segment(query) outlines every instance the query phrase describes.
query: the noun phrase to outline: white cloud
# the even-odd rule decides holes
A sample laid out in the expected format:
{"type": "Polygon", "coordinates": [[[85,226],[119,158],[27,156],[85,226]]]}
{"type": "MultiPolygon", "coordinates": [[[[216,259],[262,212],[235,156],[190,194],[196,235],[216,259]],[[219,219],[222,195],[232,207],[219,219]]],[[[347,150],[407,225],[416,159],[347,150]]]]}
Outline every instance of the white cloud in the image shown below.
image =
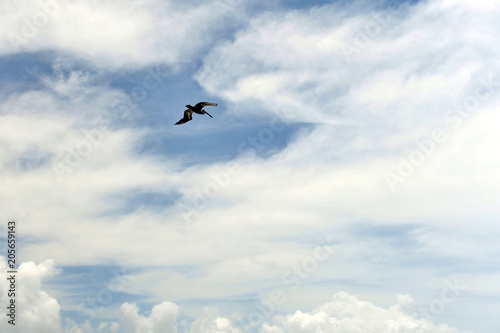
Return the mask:
{"type": "Polygon", "coordinates": [[[170,302],[163,302],[163,303],[156,305],[152,308],[150,316],[146,317],[138,314],[139,309],[136,304],[124,303],[120,308],[120,327],[122,332],[127,333],[137,333],[160,332],[173,333],[177,332],[175,325],[175,321],[178,314],[178,306],[170,302]]]}
{"type": "Polygon", "coordinates": [[[470,77],[482,72],[492,72],[497,61],[493,51],[498,41],[494,32],[497,24],[491,20],[495,15],[493,10],[486,18],[468,10],[467,6],[457,3],[445,9],[438,6],[439,0],[418,4],[410,10],[398,9],[380,11],[329,5],[304,11],[269,13],[253,19],[247,28],[237,34],[236,39],[216,47],[206,58],[197,79],[205,89],[234,103],[233,111],[284,113],[294,116],[293,121],[304,121],[322,124],[343,120],[361,127],[377,125],[387,129],[417,127],[436,120],[447,106],[456,102],[468,85],[475,82],[470,77]],[[484,54],[479,60],[477,53],[484,54]]]}
{"type": "MultiPolygon", "coordinates": [[[[275,114],[289,122],[312,122],[317,125],[300,135],[275,157],[275,163],[268,161],[262,163],[268,171],[273,166],[282,173],[284,166],[326,164],[316,179],[323,185],[322,195],[302,198],[309,207],[323,198],[332,198],[332,205],[348,213],[373,219],[389,219],[397,221],[459,216],[480,206],[496,213],[494,187],[498,187],[498,157],[493,146],[499,135],[488,124],[496,123],[498,116],[493,110],[500,104],[498,82],[487,94],[484,82],[493,78],[498,81],[499,66],[495,54],[498,47],[497,22],[493,20],[499,8],[483,9],[480,15],[461,2],[437,1],[421,2],[410,9],[403,8],[381,11],[329,5],[309,10],[265,14],[253,19],[247,28],[238,34],[235,40],[219,46],[209,54],[198,76],[199,83],[211,93],[221,96],[233,103],[229,111],[241,117],[249,113],[275,114]],[[384,174],[397,172],[402,160],[423,153],[418,145],[431,137],[436,129],[443,130],[447,141],[433,144],[433,151],[395,186],[397,190],[394,195],[384,191],[390,184],[384,184],[384,174]],[[466,116],[450,110],[473,102],[472,111],[466,116]],[[493,188],[478,178],[471,161],[482,169],[493,188]],[[348,46],[356,50],[347,58],[343,48],[348,46]],[[411,201],[422,203],[420,208],[413,207],[411,201]],[[482,99],[478,101],[475,96],[479,91],[482,99]],[[360,42],[360,32],[365,40],[360,42]]],[[[278,180],[262,179],[271,188],[282,188],[278,180]]],[[[288,188],[287,194],[299,191],[288,188]]],[[[244,175],[234,182],[244,181],[244,175]]]]}
{"type": "Polygon", "coordinates": [[[59,270],[55,268],[53,260],[46,260],[38,264],[31,262],[25,262],[19,265],[14,280],[6,280],[12,276],[7,271],[7,263],[4,257],[0,257],[0,268],[2,273],[0,283],[2,310],[1,312],[3,320],[0,321],[0,327],[3,332],[26,332],[55,333],[62,332],[61,325],[60,306],[57,300],[51,296],[41,288],[41,282],[55,276],[59,270]],[[10,303],[11,299],[15,299],[16,308],[15,313],[15,325],[9,324],[7,320],[6,309],[5,305],[10,303]],[[10,290],[14,290],[16,297],[9,297],[10,290]],[[11,282],[15,282],[15,287],[11,289],[11,282]]]}
{"type": "MultiPolygon", "coordinates": [[[[315,9],[267,13],[255,18],[233,38],[212,49],[197,78],[206,90],[231,104],[227,112],[277,114],[291,122],[311,122],[312,126],[296,135],[284,150],[268,158],[240,158],[241,167],[201,208],[192,200],[214,182],[212,174],[227,170],[226,162],[184,169],[167,159],[135,154],[134,147],[148,130],[131,129],[115,117],[116,105],[132,103],[122,91],[108,87],[99,76],[56,66],[56,77],[42,77],[44,88],[11,95],[0,104],[1,189],[2,217],[26,214],[20,221],[24,234],[42,241],[22,245],[25,256],[38,262],[51,257],[63,265],[100,263],[108,259],[123,265],[154,267],[132,276],[128,291],[149,297],[155,303],[168,299],[177,303],[195,296],[207,299],[254,294],[281,283],[282,274],[311,253],[309,235],[336,233],[336,248],[340,254],[321,268],[312,280],[349,279],[363,286],[372,281],[385,281],[376,294],[387,301],[392,283],[402,283],[393,271],[413,272],[407,266],[371,271],[364,258],[382,261],[399,250],[386,243],[374,249],[367,239],[354,243],[343,227],[361,221],[375,221],[385,224],[417,224],[432,228],[412,234],[421,247],[417,249],[439,257],[480,258],[485,254],[480,237],[498,231],[498,164],[498,90],[492,92],[460,126],[445,120],[446,111],[481,87],[481,79],[497,68],[496,10],[481,2],[481,18],[464,3],[449,1],[428,1],[411,8],[391,13],[380,30],[365,44],[357,44],[356,31],[367,29],[381,13],[367,9],[358,14],[351,9],[330,5],[315,9]],[[387,172],[396,172],[401,158],[406,158],[434,129],[443,127],[448,138],[392,193],[383,176],[387,172]],[[176,190],[184,195],[175,206],[157,210],[147,206],[122,216],[107,217],[105,213],[124,207],[107,196],[137,189],[163,194],[176,190]],[[63,161],[81,145],[90,129],[101,129],[105,139],[60,183],[48,161],[63,161]],[[178,203],[189,204],[196,216],[185,235],[176,230],[185,213],[178,203]],[[171,269],[181,265],[194,268],[195,275],[171,269]],[[342,47],[348,45],[358,47],[348,60],[342,47]],[[477,211],[484,212],[485,219],[477,222],[477,211]]],[[[177,64],[211,42],[204,39],[209,24],[220,28],[221,14],[210,16],[216,4],[198,6],[169,2],[103,3],[69,1],[25,47],[27,51],[47,49],[68,52],[104,67],[141,66],[157,62],[177,64]],[[202,18],[201,26],[184,24],[202,18]]],[[[267,332],[281,332],[288,327],[315,329],[331,324],[350,325],[346,318],[330,309],[341,303],[353,309],[359,304],[387,319],[380,327],[389,330],[434,327],[421,319],[340,295],[331,305],[277,319],[263,328],[267,332]]],[[[103,324],[101,330],[117,331],[125,322],[142,331],[163,323],[172,329],[174,303],[163,303],[144,316],[134,304],[123,304],[120,323],[103,324]]],[[[7,16],[4,33],[20,28],[34,6],[21,5],[16,16],[7,16]]],[[[235,331],[230,320],[216,314],[203,323],[217,330],[235,331]]],[[[427,268],[432,275],[417,288],[437,288],[433,282],[448,273],[427,268]]],[[[0,46],[4,55],[13,52],[3,39],[0,46]]],[[[303,299],[287,305],[298,309],[307,301],[303,299]]],[[[488,246],[491,257],[499,250],[494,246],[488,246]]],[[[490,283],[488,290],[495,293],[499,288],[490,283]]],[[[89,323],[76,328],[85,333],[89,323]]]]}
{"type": "MultiPolygon", "coordinates": [[[[167,162],[150,156],[137,159],[134,152],[137,143],[142,137],[144,130],[127,128],[130,115],[126,114],[123,121],[117,113],[119,104],[131,105],[130,112],[135,104],[122,92],[95,81],[96,77],[81,72],[65,71],[61,77],[44,78],[45,87],[38,90],[31,90],[10,95],[0,106],[0,136],[2,180],[3,184],[0,194],[3,203],[9,202],[9,207],[3,206],[3,217],[18,216],[26,234],[48,242],[25,244],[26,256],[38,261],[51,256],[60,263],[83,262],[94,257],[93,251],[80,251],[69,245],[75,241],[74,235],[90,232],[89,236],[99,242],[94,236],[97,229],[92,226],[98,216],[109,210],[120,209],[121,202],[116,202],[107,197],[118,192],[139,189],[158,192],[170,191],[171,187],[162,185],[169,179],[167,162]],[[54,231],[61,222],[72,227],[65,229],[56,235],[54,231]],[[57,252],[56,256],[48,255],[45,250],[52,253],[57,252]]],[[[117,228],[116,224],[107,227],[117,228]]],[[[89,244],[86,240],[80,239],[84,243],[89,244]]]]}
{"type": "Polygon", "coordinates": [[[375,305],[369,302],[360,300],[356,297],[344,292],[339,292],[334,296],[332,301],[307,313],[298,311],[291,315],[274,317],[275,325],[265,323],[260,331],[262,333],[280,333],[291,332],[304,333],[308,332],[341,333],[370,333],[374,332],[387,333],[427,333],[457,333],[461,331],[446,325],[435,325],[425,319],[420,319],[409,313],[405,308],[414,304],[410,296],[400,296],[400,304],[386,309],[375,305]]]}
{"type": "MultiPolygon", "coordinates": [[[[22,263],[19,267],[17,277],[17,320],[15,330],[4,321],[1,322],[3,329],[10,332],[59,332],[82,333],[150,333],[169,332],[242,333],[249,332],[249,326],[241,327],[235,326],[230,319],[222,316],[213,308],[205,308],[203,312],[187,326],[180,321],[181,307],[171,302],[163,302],[152,307],[150,315],[141,315],[139,307],[133,303],[124,303],[120,306],[118,322],[102,322],[93,326],[88,321],[78,324],[68,318],[62,327],[59,302],[42,290],[41,283],[59,273],[51,259],[37,264],[30,262],[22,263]]],[[[378,332],[423,333],[427,332],[456,333],[461,332],[446,325],[436,325],[418,316],[415,312],[416,306],[412,298],[406,294],[398,296],[399,304],[386,308],[380,307],[344,292],[339,292],[333,296],[333,300],[309,312],[296,311],[293,315],[275,315],[270,322],[266,322],[258,328],[260,333],[301,332],[344,332],[348,333],[355,332],[361,333],[378,332]]],[[[8,280],[3,278],[0,287],[2,291],[1,301],[5,304],[7,300],[8,280]]],[[[6,272],[6,262],[3,257],[0,264],[2,271],[6,272]]],[[[232,316],[241,318],[241,313],[235,311],[232,316]]]]}
{"type": "Polygon", "coordinates": [[[0,42],[0,54],[10,54],[20,51],[54,50],[60,52],[66,52],[87,60],[98,66],[113,69],[124,67],[139,67],[151,64],[163,63],[174,65],[193,59],[194,55],[213,41],[214,37],[213,33],[233,24],[234,19],[244,7],[239,1],[231,1],[187,4],[177,1],[159,1],[155,0],[118,2],[112,1],[97,1],[35,0],[19,3],[3,0],[0,3],[0,8],[4,14],[0,42]]]}
{"type": "Polygon", "coordinates": [[[239,329],[235,328],[229,319],[224,317],[221,317],[216,309],[212,308],[204,308],[202,313],[198,317],[189,327],[189,333],[197,333],[199,332],[204,333],[242,333],[239,329]]]}
{"type": "MultiPolygon", "coordinates": [[[[427,320],[419,318],[413,313],[415,305],[410,295],[399,296],[399,304],[386,309],[365,301],[361,301],[357,298],[344,292],[339,292],[334,296],[332,301],[307,313],[298,311],[291,315],[278,315],[273,317],[271,323],[265,322],[260,329],[260,333],[283,332],[316,332],[320,329],[324,332],[399,332],[403,333],[422,332],[458,333],[459,331],[446,325],[434,325],[427,320]]],[[[16,328],[18,332],[32,331],[43,332],[63,332],[59,304],[55,299],[42,290],[41,283],[57,274],[58,270],[51,259],[37,264],[30,262],[22,263],[18,268],[16,289],[18,293],[16,299],[18,306],[16,328]]],[[[119,308],[119,322],[103,322],[94,327],[88,321],[78,324],[68,319],[64,326],[64,332],[79,333],[108,332],[135,333],[178,332],[180,307],[172,302],[163,302],[152,307],[149,316],[139,314],[140,310],[135,303],[123,303],[119,308]]],[[[248,328],[235,327],[229,319],[219,315],[216,310],[208,308],[186,328],[189,332],[226,333],[246,332],[248,328]]],[[[7,302],[8,279],[3,278],[1,284],[2,295],[1,299],[3,303],[7,302]]],[[[5,320],[0,323],[4,330],[12,331],[5,320]]],[[[2,258],[0,267],[4,273],[6,270],[6,260],[2,258]]]]}

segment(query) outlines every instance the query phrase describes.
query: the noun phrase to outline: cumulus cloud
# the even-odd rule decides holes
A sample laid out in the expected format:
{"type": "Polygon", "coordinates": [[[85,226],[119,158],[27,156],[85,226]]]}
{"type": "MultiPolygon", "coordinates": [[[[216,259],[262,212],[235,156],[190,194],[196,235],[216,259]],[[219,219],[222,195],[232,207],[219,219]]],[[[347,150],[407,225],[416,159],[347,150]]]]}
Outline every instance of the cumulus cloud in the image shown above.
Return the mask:
{"type": "MultiPolygon", "coordinates": [[[[164,302],[153,307],[148,317],[138,314],[139,309],[135,304],[125,303],[121,305],[120,310],[119,322],[102,322],[95,328],[87,321],[79,324],[68,318],[63,324],[61,317],[61,307],[56,299],[43,290],[42,283],[52,278],[61,271],[55,267],[53,260],[46,260],[38,264],[31,262],[24,262],[20,264],[15,275],[15,287],[11,287],[11,281],[6,278],[11,277],[7,272],[7,263],[4,257],[0,257],[0,267],[2,274],[0,285],[1,294],[0,299],[3,304],[8,304],[13,297],[9,296],[10,290],[15,290],[16,312],[16,318],[15,325],[11,325],[5,320],[0,321],[0,327],[3,332],[47,332],[56,333],[60,332],[71,333],[118,332],[125,333],[129,332],[134,333],[146,332],[150,333],[159,332],[177,332],[175,325],[179,310],[178,306],[170,302],[164,302]]],[[[6,311],[3,305],[1,314],[6,318],[6,311]]]]}
{"type": "Polygon", "coordinates": [[[425,319],[421,319],[408,313],[407,308],[414,303],[410,296],[400,296],[401,303],[387,309],[375,305],[369,302],[360,300],[356,297],[345,292],[340,292],[333,296],[332,301],[307,313],[298,311],[291,315],[274,317],[275,325],[265,323],[260,331],[262,333],[278,333],[291,332],[304,333],[308,332],[343,333],[367,333],[376,332],[387,333],[391,332],[408,333],[416,332],[425,333],[457,333],[461,331],[446,325],[435,325],[425,319]]]}
{"type": "Polygon", "coordinates": [[[0,299],[3,305],[8,304],[13,298],[9,296],[9,290],[15,290],[16,318],[15,325],[9,324],[6,319],[6,306],[2,306],[1,312],[3,319],[0,323],[0,328],[5,332],[51,332],[55,333],[62,332],[61,323],[60,306],[57,300],[49,295],[46,291],[42,290],[41,284],[43,280],[48,280],[56,275],[59,271],[54,265],[53,260],[46,260],[37,264],[33,262],[25,262],[19,265],[15,279],[15,287],[11,289],[11,280],[6,279],[12,276],[7,273],[7,263],[4,257],[1,257],[0,262],[1,276],[0,285],[1,295],[0,299]]]}
{"type": "MultiPolygon", "coordinates": [[[[180,321],[181,307],[168,301],[153,306],[149,315],[141,315],[137,304],[125,302],[119,307],[118,322],[99,322],[93,326],[87,321],[79,324],[69,318],[62,322],[58,301],[42,289],[42,282],[56,275],[59,271],[52,260],[47,260],[38,264],[31,262],[22,263],[19,267],[17,276],[18,280],[16,288],[18,292],[16,299],[18,306],[16,328],[17,332],[57,332],[80,333],[148,333],[171,332],[242,333],[251,332],[248,325],[239,327],[226,317],[222,316],[213,308],[207,308],[187,326],[180,321]]],[[[459,333],[460,331],[446,325],[436,325],[423,318],[419,318],[415,311],[415,303],[409,295],[398,295],[399,304],[386,308],[380,307],[369,302],[360,300],[356,297],[345,292],[339,292],[333,296],[332,301],[308,312],[297,311],[288,315],[276,315],[268,322],[263,323],[257,330],[261,333],[302,332],[344,332],[349,333],[392,332],[407,333],[420,332],[459,333]]],[[[5,277],[0,283],[2,292],[1,299],[4,304],[7,300],[8,281],[5,277]]],[[[1,324],[5,331],[14,332],[4,319],[1,324]]],[[[0,266],[6,272],[6,260],[2,258],[0,266]]],[[[233,316],[242,316],[236,311],[233,316]]]]}
{"type": "Polygon", "coordinates": [[[136,304],[124,303],[120,308],[120,323],[121,331],[125,333],[136,333],[159,332],[175,333],[177,330],[175,326],[175,322],[178,312],[178,306],[170,302],[166,302],[156,305],[152,308],[150,316],[146,317],[138,314],[139,309],[136,304]]]}
{"type": "Polygon", "coordinates": [[[203,311],[190,326],[188,332],[191,333],[201,332],[206,333],[242,333],[238,328],[235,328],[229,319],[219,315],[218,311],[213,308],[205,308],[203,311]]]}

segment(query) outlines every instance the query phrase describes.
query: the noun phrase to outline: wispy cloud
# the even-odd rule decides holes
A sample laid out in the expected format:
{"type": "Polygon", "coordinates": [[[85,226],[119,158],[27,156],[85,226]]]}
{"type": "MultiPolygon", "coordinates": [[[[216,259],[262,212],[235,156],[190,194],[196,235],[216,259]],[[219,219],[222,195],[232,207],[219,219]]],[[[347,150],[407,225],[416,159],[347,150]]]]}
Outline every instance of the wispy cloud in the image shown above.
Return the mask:
{"type": "Polygon", "coordinates": [[[162,63],[174,66],[193,59],[196,54],[214,40],[214,33],[232,24],[231,16],[244,9],[243,5],[233,1],[187,4],[174,1],[148,1],[121,3],[113,2],[46,0],[40,2],[30,1],[19,4],[4,0],[1,5],[5,14],[0,45],[0,54],[10,54],[21,51],[28,52],[43,50],[55,50],[82,58],[100,67],[109,69],[127,67],[137,68],[145,65],[162,63]],[[230,5],[231,10],[221,10],[221,3],[230,5]]]}
{"type": "Polygon", "coordinates": [[[483,0],[472,6],[459,1],[436,0],[390,8],[336,3],[290,10],[273,3],[270,11],[249,10],[253,2],[184,3],[151,1],[130,3],[79,1],[50,2],[18,4],[1,3],[6,12],[0,52],[5,57],[27,52],[50,63],[51,68],[30,78],[32,84],[4,93],[0,105],[1,217],[22,216],[23,257],[39,264],[25,263],[39,281],[26,291],[50,303],[50,324],[37,317],[31,322],[54,333],[70,326],[75,331],[127,332],[167,327],[171,331],[244,332],[247,317],[278,298],[272,291],[290,291],[284,304],[272,303],[275,308],[254,327],[262,332],[286,332],[359,328],[359,332],[420,329],[425,332],[459,332],[483,327],[471,313],[470,305],[488,314],[489,303],[472,303],[469,299],[499,292],[492,281],[491,260],[499,252],[492,239],[498,232],[498,111],[498,8],[483,0]],[[112,303],[115,318],[84,322],[61,317],[68,305],[43,292],[40,280],[55,274],[54,262],[60,266],[112,264],[135,269],[127,277],[127,291],[138,299],[112,303]],[[163,110],[165,102],[181,106],[201,97],[190,91],[180,97],[163,87],[173,80],[168,73],[187,64],[200,67],[193,75],[205,94],[220,103],[221,123],[249,133],[239,136],[191,124],[161,129],[182,146],[178,151],[143,152],[148,138],[160,135],[158,127],[146,125],[165,121],[149,107],[163,110]],[[471,264],[478,270],[479,279],[467,282],[468,289],[432,319],[408,311],[408,304],[422,309],[441,300],[444,284],[455,276],[471,276],[471,264]],[[37,34],[15,49],[7,37],[38,17],[38,10],[47,15],[37,34]],[[199,162],[190,155],[194,135],[205,143],[213,137],[230,144],[210,150],[213,160],[199,162]],[[376,231],[361,233],[354,226],[380,225],[395,233],[400,243],[376,231]],[[326,259],[316,250],[319,238],[329,236],[326,259]],[[411,163],[412,173],[401,175],[401,163],[411,163]],[[130,72],[138,80],[116,83],[130,72]],[[400,297],[400,305],[390,306],[398,293],[413,295],[400,297]],[[280,134],[287,139],[277,150],[274,144],[280,134]],[[387,184],[388,172],[403,179],[387,184]],[[299,280],[301,288],[291,291],[291,282],[299,280]],[[439,323],[449,320],[454,329],[439,323]],[[356,49],[346,55],[346,46],[356,49]],[[374,324],[365,330],[362,322],[374,324]],[[207,303],[216,309],[203,309],[207,303]]]}

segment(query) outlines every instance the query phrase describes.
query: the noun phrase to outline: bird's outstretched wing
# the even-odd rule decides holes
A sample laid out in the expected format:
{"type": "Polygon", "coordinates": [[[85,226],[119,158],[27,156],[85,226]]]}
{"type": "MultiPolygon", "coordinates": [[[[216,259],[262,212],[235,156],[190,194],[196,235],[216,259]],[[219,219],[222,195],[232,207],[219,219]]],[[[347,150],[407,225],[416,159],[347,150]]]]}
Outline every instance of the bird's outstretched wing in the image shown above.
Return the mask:
{"type": "Polygon", "coordinates": [[[192,120],[192,115],[193,111],[189,109],[188,109],[184,111],[184,117],[178,121],[178,122],[174,124],[177,125],[183,124],[191,120],[192,120]]]}
{"type": "Polygon", "coordinates": [[[198,108],[203,108],[205,106],[215,106],[215,107],[219,105],[216,103],[204,102],[200,102],[198,103],[197,103],[195,107],[198,108]]]}

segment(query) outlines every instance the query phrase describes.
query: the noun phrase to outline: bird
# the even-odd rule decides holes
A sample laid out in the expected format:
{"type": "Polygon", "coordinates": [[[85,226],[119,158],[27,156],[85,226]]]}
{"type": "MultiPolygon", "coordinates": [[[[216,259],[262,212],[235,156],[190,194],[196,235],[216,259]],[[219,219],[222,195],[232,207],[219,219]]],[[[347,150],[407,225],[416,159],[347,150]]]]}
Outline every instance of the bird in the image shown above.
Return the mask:
{"type": "Polygon", "coordinates": [[[209,113],[204,110],[205,105],[206,106],[212,106],[216,107],[219,105],[216,103],[204,102],[200,102],[193,106],[189,105],[189,104],[184,107],[188,108],[184,111],[184,117],[174,124],[177,125],[183,124],[191,120],[192,120],[192,116],[193,112],[199,114],[206,114],[212,118],[213,118],[209,113]]]}

